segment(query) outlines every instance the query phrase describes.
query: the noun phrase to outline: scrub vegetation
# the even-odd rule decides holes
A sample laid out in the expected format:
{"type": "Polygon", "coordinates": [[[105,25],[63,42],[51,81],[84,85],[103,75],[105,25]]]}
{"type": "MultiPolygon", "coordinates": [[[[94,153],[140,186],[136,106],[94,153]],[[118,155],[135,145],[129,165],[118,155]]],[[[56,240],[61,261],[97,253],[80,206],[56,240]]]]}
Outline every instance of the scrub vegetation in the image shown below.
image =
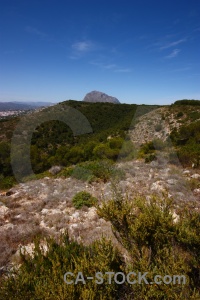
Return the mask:
{"type": "MultiPolygon", "coordinates": [[[[4,276],[1,281],[0,299],[101,299],[146,299],[150,300],[181,299],[199,299],[200,295],[199,273],[200,221],[200,215],[194,210],[190,209],[186,206],[180,210],[178,215],[174,218],[173,211],[174,207],[171,198],[160,199],[153,196],[147,204],[146,199],[137,196],[132,199],[125,199],[115,188],[113,198],[97,207],[98,215],[111,223],[114,235],[117,239],[120,247],[116,247],[112,242],[103,238],[94,242],[89,247],[69,239],[68,235],[62,236],[60,240],[48,239],[46,243],[46,251],[40,245],[40,239],[35,240],[35,249],[33,255],[21,254],[21,266],[8,276],[4,276]],[[121,272],[126,276],[131,272],[138,274],[147,272],[146,280],[132,284],[123,279],[122,275],[118,274],[117,281],[123,283],[117,284],[112,277],[111,285],[108,281],[106,271],[116,273],[121,272]],[[185,277],[185,281],[166,284],[159,279],[160,283],[154,282],[155,275],[160,275],[162,279],[166,275],[181,275],[185,277]],[[65,284],[64,277],[65,272],[72,272],[75,276],[73,284],[65,284]],[[100,271],[103,275],[103,281],[99,285],[97,278],[88,281],[87,276],[93,276],[100,271]],[[78,272],[82,272],[84,277],[75,285],[75,280],[78,272]]],[[[133,282],[138,277],[132,276],[129,281],[133,282]]],[[[84,198],[83,191],[78,197],[84,198]]]]}

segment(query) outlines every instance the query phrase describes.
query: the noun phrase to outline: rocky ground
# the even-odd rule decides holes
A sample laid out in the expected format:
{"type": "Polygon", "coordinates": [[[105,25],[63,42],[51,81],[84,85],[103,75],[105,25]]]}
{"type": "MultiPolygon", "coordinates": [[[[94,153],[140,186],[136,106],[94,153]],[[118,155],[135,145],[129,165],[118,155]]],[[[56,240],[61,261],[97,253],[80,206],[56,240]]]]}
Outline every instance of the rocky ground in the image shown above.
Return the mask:
{"type": "MultiPolygon", "coordinates": [[[[137,118],[137,114],[140,114],[141,107],[138,107],[138,111],[136,111],[135,117],[132,123],[137,123],[134,125],[134,129],[129,131],[129,134],[134,144],[139,145],[157,138],[163,141],[168,137],[172,130],[176,128],[178,130],[183,124],[186,125],[192,123],[194,114],[200,113],[200,108],[196,107],[188,106],[188,111],[182,110],[180,106],[176,106],[172,108],[170,107],[162,107],[153,110],[148,113],[141,116],[141,117],[137,118]]],[[[196,119],[196,121],[200,119],[196,119]]]]}
{"type": "MultiPolygon", "coordinates": [[[[18,259],[20,245],[29,245],[27,248],[30,252],[30,243],[34,237],[39,234],[46,236],[57,236],[67,229],[71,237],[83,242],[87,244],[103,235],[112,237],[111,225],[104,220],[98,217],[95,207],[87,208],[85,207],[78,210],[73,207],[72,200],[73,196],[78,192],[84,190],[89,192],[98,199],[99,203],[103,200],[108,200],[112,197],[113,193],[112,185],[111,181],[106,183],[98,182],[90,184],[71,178],[59,178],[53,179],[48,176],[42,179],[20,184],[0,196],[0,237],[1,241],[0,246],[1,255],[0,262],[1,269],[3,270],[8,262],[11,263],[18,259]]],[[[141,160],[125,162],[116,164],[125,170],[126,174],[125,178],[118,183],[117,187],[125,196],[130,198],[136,195],[144,195],[147,199],[153,194],[166,195],[173,198],[178,205],[189,202],[198,209],[200,206],[200,173],[193,170],[184,170],[179,167],[167,166],[163,165],[164,162],[154,161],[147,165],[141,160]]]]}

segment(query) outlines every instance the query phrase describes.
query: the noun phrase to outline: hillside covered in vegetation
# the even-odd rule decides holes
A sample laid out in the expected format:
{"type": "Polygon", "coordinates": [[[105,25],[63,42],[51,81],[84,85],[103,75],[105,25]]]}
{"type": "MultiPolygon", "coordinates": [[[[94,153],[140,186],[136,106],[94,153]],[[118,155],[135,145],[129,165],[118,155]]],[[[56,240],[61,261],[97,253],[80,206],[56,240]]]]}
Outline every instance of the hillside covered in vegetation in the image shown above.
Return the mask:
{"type": "MultiPolygon", "coordinates": [[[[137,105],[102,103],[90,103],[70,100],[60,103],[57,105],[29,115],[25,116],[27,120],[27,128],[23,129],[25,133],[28,129],[28,123],[33,122],[38,119],[41,114],[53,114],[55,109],[59,108],[65,111],[66,107],[71,107],[82,113],[87,119],[92,128],[90,134],[85,134],[74,136],[71,128],[63,122],[56,120],[52,120],[44,122],[34,129],[31,141],[31,147],[30,152],[33,171],[37,174],[47,170],[54,165],[68,166],[90,160],[96,160],[106,158],[115,161],[118,156],[127,132],[129,130],[137,108],[137,105]]],[[[10,154],[11,140],[14,130],[19,122],[20,118],[10,118],[0,122],[1,139],[0,144],[0,160],[1,186],[5,188],[11,186],[14,180],[10,163],[10,154]]],[[[125,155],[131,154],[132,148],[132,142],[128,141],[124,147],[125,155]]],[[[155,109],[155,107],[147,106],[142,106],[139,114],[144,114],[150,110],[155,109]]]]}
{"type": "MultiPolygon", "coordinates": [[[[138,133],[140,139],[146,135],[151,128],[152,134],[145,140],[152,143],[154,132],[160,133],[165,129],[165,139],[168,135],[174,146],[180,162],[185,166],[193,164],[199,166],[199,152],[200,112],[199,100],[182,100],[176,101],[173,105],[163,108],[160,121],[153,117],[152,121],[147,120],[147,124],[143,128],[139,119],[143,115],[148,117],[150,111],[157,111],[158,106],[137,105],[104,103],[90,103],[86,102],[69,100],[59,104],[25,116],[27,124],[36,120],[46,114],[54,114],[54,110],[59,108],[64,111],[69,107],[78,110],[88,121],[91,126],[90,133],[74,135],[71,128],[64,122],[57,120],[52,120],[41,122],[33,131],[31,138],[31,146],[30,151],[31,165],[34,173],[39,174],[49,169],[55,165],[66,167],[80,163],[102,159],[108,159],[114,162],[120,157],[132,158],[137,157],[134,144],[138,132],[134,130],[136,125],[140,129],[138,133]],[[157,122],[153,128],[151,125],[157,122]],[[161,126],[161,122],[165,122],[165,124],[161,126]]],[[[14,131],[20,121],[20,117],[10,118],[0,121],[0,173],[1,179],[0,188],[7,188],[11,187],[15,181],[10,161],[11,141],[14,131]]],[[[28,176],[29,172],[24,172],[24,177],[28,176]]],[[[173,153],[171,153],[171,162],[173,162],[173,153]]],[[[28,125],[23,132],[28,132],[28,125]]],[[[160,138],[161,142],[164,138],[161,134],[160,138]]],[[[147,156],[149,150],[145,150],[147,156]]],[[[26,147],[20,147],[26,149],[26,147]]]]}
{"type": "Polygon", "coordinates": [[[28,115],[23,118],[11,118],[1,121],[0,164],[0,189],[3,190],[0,195],[0,299],[44,299],[48,300],[59,299],[102,299],[170,300],[179,299],[200,299],[199,271],[200,225],[200,171],[199,167],[200,157],[199,140],[200,124],[200,108],[196,105],[191,105],[180,103],[161,107],[155,106],[102,103],[89,103],[70,100],[28,115]],[[80,124],[85,124],[77,120],[77,126],[71,127],[62,121],[52,119],[66,114],[74,122],[75,110],[85,116],[91,126],[87,127],[88,132],[81,134],[80,124]],[[15,181],[10,159],[10,152],[15,158],[22,157],[16,170],[24,175],[20,184],[15,181]],[[30,140],[30,153],[31,163],[36,176],[29,175],[26,169],[28,132],[33,130],[30,140]],[[75,280],[79,271],[84,275],[77,284],[67,284],[66,279],[75,280]],[[87,277],[95,277],[95,272],[101,272],[103,281],[87,280],[87,277]],[[75,278],[63,277],[66,272],[75,273],[75,278]],[[107,272],[112,272],[112,281],[108,282],[107,272]],[[139,274],[146,274],[144,279],[137,281],[139,274]],[[12,150],[13,134],[15,138],[15,151],[12,150]]]}

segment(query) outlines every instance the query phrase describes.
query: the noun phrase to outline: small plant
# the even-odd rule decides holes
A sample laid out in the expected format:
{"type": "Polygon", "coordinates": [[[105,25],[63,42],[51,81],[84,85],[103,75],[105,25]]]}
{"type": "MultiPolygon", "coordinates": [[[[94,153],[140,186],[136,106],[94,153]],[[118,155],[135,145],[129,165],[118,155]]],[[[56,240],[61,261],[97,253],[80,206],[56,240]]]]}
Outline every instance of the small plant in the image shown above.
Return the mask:
{"type": "Polygon", "coordinates": [[[100,181],[107,182],[110,178],[123,177],[123,171],[118,168],[115,168],[113,162],[112,162],[108,160],[103,160],[101,161],[91,161],[86,162],[76,165],[72,172],[71,176],[77,179],[90,182],[96,181],[100,181]]]}
{"type": "Polygon", "coordinates": [[[188,185],[191,190],[197,189],[200,188],[200,183],[198,179],[192,178],[188,181],[188,185]]]}
{"type": "Polygon", "coordinates": [[[70,177],[72,175],[73,171],[73,167],[66,167],[62,169],[61,172],[56,175],[56,177],[65,177],[63,178],[70,177]]]}
{"type": "Polygon", "coordinates": [[[144,158],[145,156],[145,155],[154,153],[155,152],[155,148],[153,142],[151,141],[146,143],[141,146],[138,154],[139,158],[144,158]]]}
{"type": "Polygon", "coordinates": [[[155,160],[156,160],[156,155],[155,154],[152,154],[148,155],[145,159],[145,163],[149,163],[155,160]]]}
{"type": "Polygon", "coordinates": [[[91,179],[92,173],[92,172],[83,166],[80,165],[76,165],[71,174],[71,176],[79,180],[85,181],[89,181],[90,177],[91,179]]]}
{"type": "Polygon", "coordinates": [[[8,189],[14,186],[15,183],[16,185],[16,182],[14,178],[15,177],[9,176],[5,177],[2,175],[1,174],[0,181],[0,188],[3,189],[8,189]]]}
{"type": "Polygon", "coordinates": [[[79,209],[84,206],[90,207],[93,206],[97,203],[97,199],[94,197],[89,193],[85,191],[80,191],[82,192],[79,192],[74,196],[72,200],[73,204],[77,210],[78,209],[79,209]]]}
{"type": "Polygon", "coordinates": [[[154,146],[155,150],[162,150],[166,147],[166,143],[164,142],[160,139],[156,139],[158,138],[155,139],[152,141],[154,146]]]}
{"type": "Polygon", "coordinates": [[[184,115],[182,111],[181,111],[177,113],[176,117],[179,118],[183,116],[184,115]]]}

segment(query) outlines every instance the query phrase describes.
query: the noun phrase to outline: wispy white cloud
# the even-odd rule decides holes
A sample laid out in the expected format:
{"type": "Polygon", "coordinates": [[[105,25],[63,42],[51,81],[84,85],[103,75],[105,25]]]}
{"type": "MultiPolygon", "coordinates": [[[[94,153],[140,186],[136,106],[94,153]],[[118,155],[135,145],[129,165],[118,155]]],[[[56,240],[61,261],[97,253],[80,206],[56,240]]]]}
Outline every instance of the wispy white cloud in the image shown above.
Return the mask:
{"type": "Polygon", "coordinates": [[[168,59],[169,59],[177,57],[177,56],[181,50],[179,49],[175,49],[168,55],[164,57],[168,59]]]}
{"type": "Polygon", "coordinates": [[[180,39],[176,41],[168,43],[160,47],[160,50],[162,50],[170,48],[178,45],[182,43],[187,41],[187,38],[182,38],[184,39],[180,39]]]}
{"type": "Polygon", "coordinates": [[[78,41],[72,44],[71,47],[71,55],[68,57],[71,59],[79,59],[81,58],[87,54],[95,50],[97,50],[97,46],[92,42],[88,40],[81,40],[83,41],[78,41]]]}
{"type": "Polygon", "coordinates": [[[147,46],[146,49],[149,49],[155,51],[163,51],[171,48],[176,47],[179,45],[188,41],[188,37],[184,37],[173,41],[174,37],[175,39],[175,34],[169,34],[171,35],[167,35],[159,39],[153,43],[147,46]]]}
{"type": "Polygon", "coordinates": [[[89,41],[81,41],[77,42],[73,44],[72,45],[72,49],[78,52],[87,52],[92,50],[93,48],[93,43],[92,43],[89,41]]]}

